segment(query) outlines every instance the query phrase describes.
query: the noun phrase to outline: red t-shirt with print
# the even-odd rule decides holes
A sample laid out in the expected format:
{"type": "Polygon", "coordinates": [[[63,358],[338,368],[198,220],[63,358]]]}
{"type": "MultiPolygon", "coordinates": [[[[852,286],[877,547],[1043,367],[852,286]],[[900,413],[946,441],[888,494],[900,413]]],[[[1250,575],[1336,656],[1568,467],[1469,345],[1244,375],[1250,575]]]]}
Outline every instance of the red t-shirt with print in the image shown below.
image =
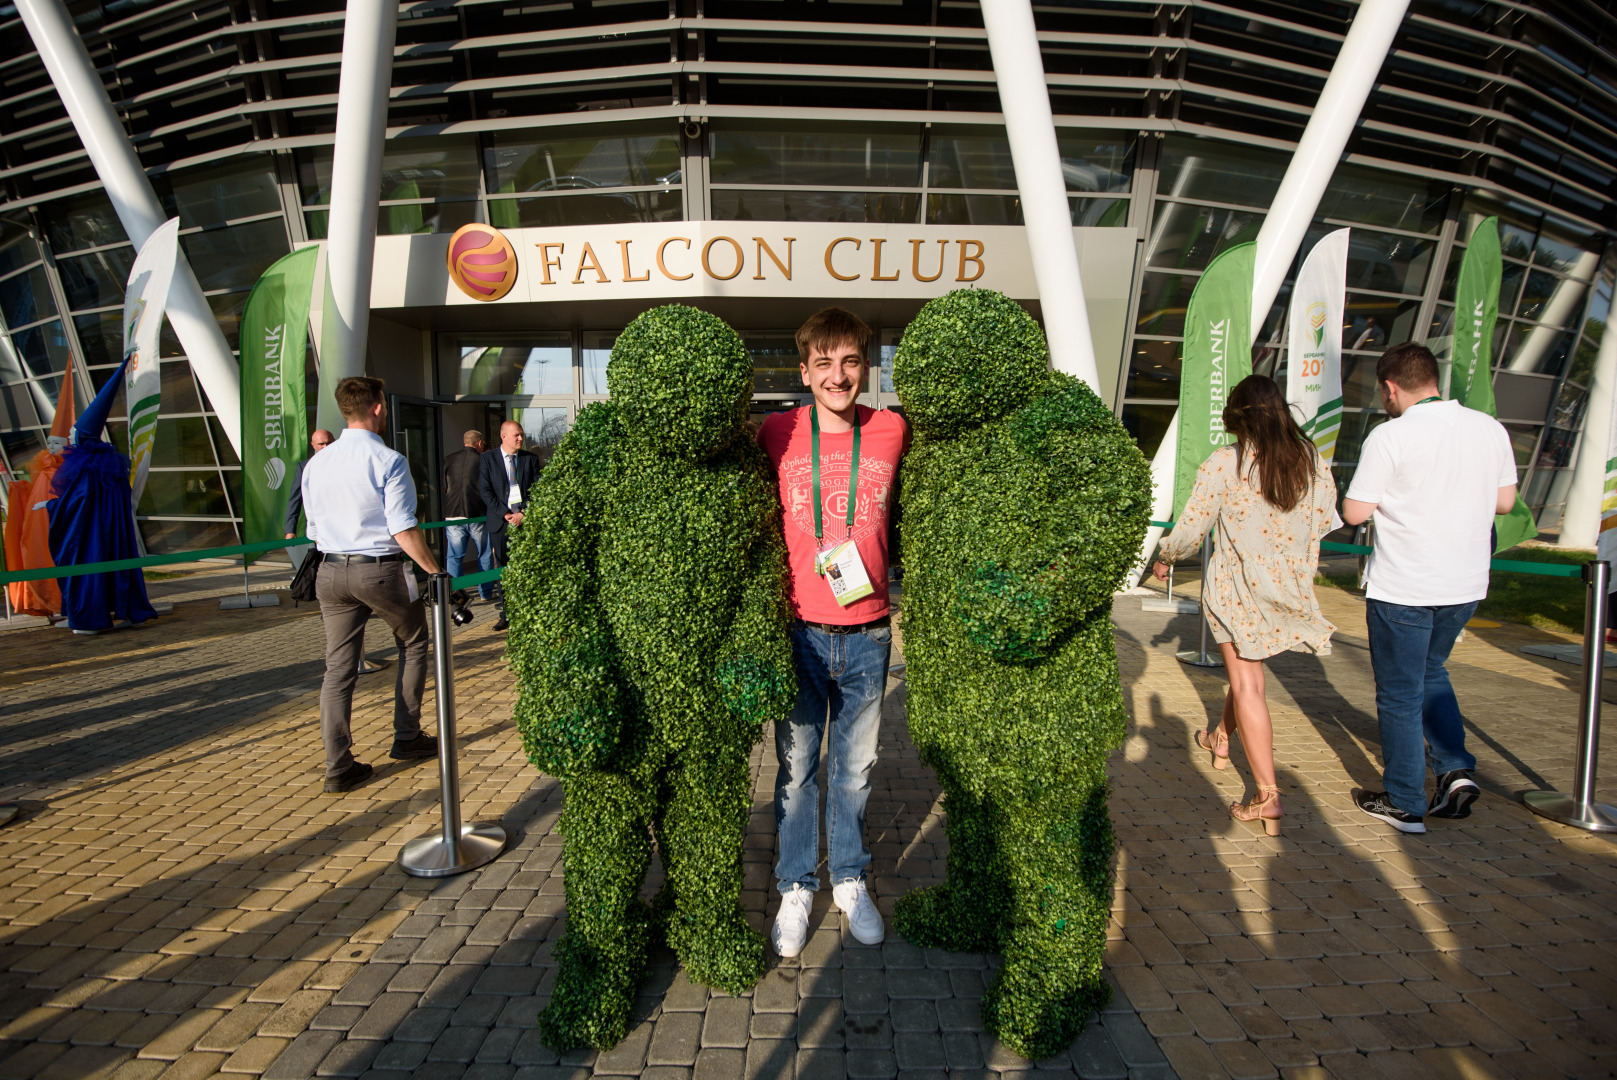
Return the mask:
{"type": "Polygon", "coordinates": [[[853,432],[820,433],[820,458],[823,542],[815,538],[813,508],[811,406],[769,415],[758,432],[758,440],[770,459],[778,479],[791,572],[792,600],[795,615],[804,621],[838,625],[859,625],[889,615],[888,572],[888,527],[891,500],[901,458],[910,444],[907,424],[896,412],[856,406],[861,437],[856,505],[852,533],[874,592],[844,608],[838,604],[827,581],[814,570],[819,547],[842,541],[848,534],[847,511],[853,432]]]}

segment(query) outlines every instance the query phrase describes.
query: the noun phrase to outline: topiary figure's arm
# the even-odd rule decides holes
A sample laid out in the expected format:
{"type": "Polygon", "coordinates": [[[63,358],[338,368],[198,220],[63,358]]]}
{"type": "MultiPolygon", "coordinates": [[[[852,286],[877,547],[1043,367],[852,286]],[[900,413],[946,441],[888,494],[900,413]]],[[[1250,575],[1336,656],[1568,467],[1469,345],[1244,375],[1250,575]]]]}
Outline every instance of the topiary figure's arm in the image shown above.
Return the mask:
{"type": "Polygon", "coordinates": [[[1011,416],[1007,424],[1016,459],[1002,466],[1008,474],[1020,473],[1023,482],[1015,487],[1025,494],[1038,493],[1029,506],[1005,505],[1004,512],[1015,526],[982,538],[982,550],[969,575],[957,584],[954,610],[972,643],[1002,662],[1033,661],[1047,654],[1074,625],[1108,601],[1136,556],[1147,524],[1150,487],[1148,467],[1132,438],[1093,392],[1076,380],[1056,374],[1051,390],[1011,416]]]}
{"type": "Polygon", "coordinates": [[[602,514],[586,458],[599,454],[611,428],[608,406],[592,406],[580,414],[577,426],[560,444],[537,485],[524,524],[514,538],[503,582],[510,629],[507,656],[517,678],[518,694],[515,717],[527,756],[542,771],[567,779],[604,766],[617,748],[628,705],[613,635],[597,596],[596,540],[602,514]]]}
{"type": "Polygon", "coordinates": [[[746,514],[757,523],[758,531],[745,563],[748,569],[745,579],[738,583],[740,594],[736,617],[718,655],[715,672],[723,703],[751,740],[759,736],[763,723],[784,717],[791,709],[796,693],[787,596],[788,567],[778,499],[765,487],[760,475],[757,492],[747,500],[746,514]]]}

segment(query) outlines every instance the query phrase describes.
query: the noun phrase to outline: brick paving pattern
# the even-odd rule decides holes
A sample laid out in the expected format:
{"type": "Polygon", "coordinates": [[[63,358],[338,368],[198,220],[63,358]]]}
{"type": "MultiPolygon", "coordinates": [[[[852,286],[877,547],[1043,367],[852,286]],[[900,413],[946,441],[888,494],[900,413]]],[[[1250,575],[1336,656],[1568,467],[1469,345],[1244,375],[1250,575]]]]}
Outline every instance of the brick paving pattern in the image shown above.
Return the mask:
{"type": "MultiPolygon", "coordinates": [[[[739,1077],[1134,1076],[1597,1076],[1617,1072],[1617,863],[1612,842],[1542,821],[1504,795],[1569,777],[1577,668],[1519,655],[1515,643],[1549,636],[1510,627],[1471,635],[1454,657],[1486,792],[1467,821],[1435,823],[1426,837],[1401,837],[1350,807],[1347,790],[1378,779],[1373,700],[1357,600],[1326,591],[1327,614],[1343,628],[1333,658],[1282,657],[1270,677],[1287,822],[1275,840],[1227,818],[1224,803],[1242,796],[1241,767],[1217,774],[1187,747],[1223,692],[1220,675],[1186,668],[1172,658],[1195,619],[1140,612],[1136,597],[1117,600],[1118,647],[1135,721],[1112,770],[1120,855],[1109,972],[1124,993],[1061,1059],[1034,1064],[1014,1058],[981,1033],[976,1011],[992,958],[852,943],[823,890],[803,956],[773,967],[748,998],[732,999],[689,984],[666,954],[655,965],[630,1036],[612,1052],[555,1056],[533,1028],[553,977],[548,950],[563,928],[558,787],[527,764],[509,720],[512,694],[487,606],[456,638],[464,812],[468,820],[503,820],[514,849],[483,870],[437,883],[403,876],[394,863],[401,843],[438,827],[433,763],[388,761],[392,670],[360,681],[355,740],[379,777],[347,796],[323,796],[314,697],[322,643],[309,606],[226,612],[197,599],[151,628],[81,639],[46,629],[0,634],[0,792],[27,810],[0,838],[0,1077],[191,1076],[739,1077]]],[[[871,815],[874,890],[885,910],[904,889],[939,879],[946,847],[935,782],[904,738],[902,673],[892,681],[871,815]]],[[[759,746],[744,903],[760,930],[773,913],[772,748],[759,746]]],[[[379,623],[369,653],[385,655],[379,623]]]]}

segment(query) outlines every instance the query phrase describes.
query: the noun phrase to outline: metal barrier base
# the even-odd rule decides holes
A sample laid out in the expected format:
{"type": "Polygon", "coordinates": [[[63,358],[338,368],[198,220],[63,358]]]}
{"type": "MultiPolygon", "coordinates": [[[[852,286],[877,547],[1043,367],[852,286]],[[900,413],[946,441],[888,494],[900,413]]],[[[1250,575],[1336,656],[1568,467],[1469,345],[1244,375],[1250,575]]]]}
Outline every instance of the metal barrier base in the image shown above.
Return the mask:
{"type": "Polygon", "coordinates": [[[220,605],[221,610],[232,610],[275,606],[279,606],[280,600],[277,595],[260,593],[249,596],[227,596],[221,600],[220,605]]]}
{"type": "Polygon", "coordinates": [[[1197,650],[1189,650],[1176,653],[1176,658],[1180,661],[1189,665],[1206,668],[1220,668],[1224,666],[1222,659],[1218,655],[1211,653],[1204,653],[1197,650]]]}
{"type": "Polygon", "coordinates": [[[409,875],[426,878],[446,877],[474,869],[490,862],[502,853],[507,842],[506,832],[497,825],[467,825],[462,827],[458,842],[452,848],[446,845],[444,836],[438,832],[408,841],[400,852],[399,861],[401,868],[409,875]]]}
{"type": "Polygon", "coordinates": [[[1142,611],[1165,611],[1180,614],[1190,614],[1199,612],[1200,607],[1198,602],[1179,597],[1169,598],[1158,596],[1142,599],[1141,606],[1142,611]]]}
{"type": "Polygon", "coordinates": [[[1524,803],[1535,813],[1563,824],[1594,832],[1617,832],[1617,810],[1607,805],[1591,802],[1581,809],[1573,796],[1553,791],[1532,791],[1524,794],[1524,803]]]}

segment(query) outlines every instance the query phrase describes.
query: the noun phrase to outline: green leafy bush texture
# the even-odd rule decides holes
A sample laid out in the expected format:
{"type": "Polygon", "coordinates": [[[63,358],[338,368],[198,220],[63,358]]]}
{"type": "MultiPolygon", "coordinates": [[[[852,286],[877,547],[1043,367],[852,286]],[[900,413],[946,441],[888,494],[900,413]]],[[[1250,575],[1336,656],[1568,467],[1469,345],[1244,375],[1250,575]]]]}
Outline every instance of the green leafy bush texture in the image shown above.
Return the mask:
{"type": "Polygon", "coordinates": [[[539,1018],[544,1040],[559,1052],[586,1045],[605,1050],[623,1038],[653,939],[673,947],[691,979],[738,995],[752,986],[764,969],[764,943],[741,913],[742,843],[750,809],[748,755],[765,722],[786,716],[795,695],[780,506],[764,455],[744,425],[753,368],[738,336],[717,317],[672,304],[645,313],[627,327],[613,348],[607,374],[612,400],[585,407],[544,471],[516,536],[504,582],[510,630],[508,654],[519,684],[516,718],[529,759],[562,781],[567,932],[555,948],[559,971],[551,1001],[539,1018]],[[650,905],[639,899],[655,839],[667,882],[650,905]]]}
{"type": "Polygon", "coordinates": [[[900,898],[894,924],[912,943],[962,951],[1000,951],[1005,965],[983,1000],[983,1022],[1006,1046],[1031,1059],[1047,1058],[1072,1042],[1092,1011],[1110,999],[1101,969],[1115,844],[1106,805],[1105,760],[1123,740],[1125,717],[1109,615],[1111,598],[1139,549],[1148,519],[1150,484],[1146,461],[1112,411],[1078,379],[1051,371],[1043,334],[1022,307],[992,290],[960,290],[928,303],[904,332],[892,374],[915,438],[903,466],[901,534],[905,568],[902,626],[908,673],[908,722],[915,745],[942,783],[949,845],[945,883],[900,898]]]}

